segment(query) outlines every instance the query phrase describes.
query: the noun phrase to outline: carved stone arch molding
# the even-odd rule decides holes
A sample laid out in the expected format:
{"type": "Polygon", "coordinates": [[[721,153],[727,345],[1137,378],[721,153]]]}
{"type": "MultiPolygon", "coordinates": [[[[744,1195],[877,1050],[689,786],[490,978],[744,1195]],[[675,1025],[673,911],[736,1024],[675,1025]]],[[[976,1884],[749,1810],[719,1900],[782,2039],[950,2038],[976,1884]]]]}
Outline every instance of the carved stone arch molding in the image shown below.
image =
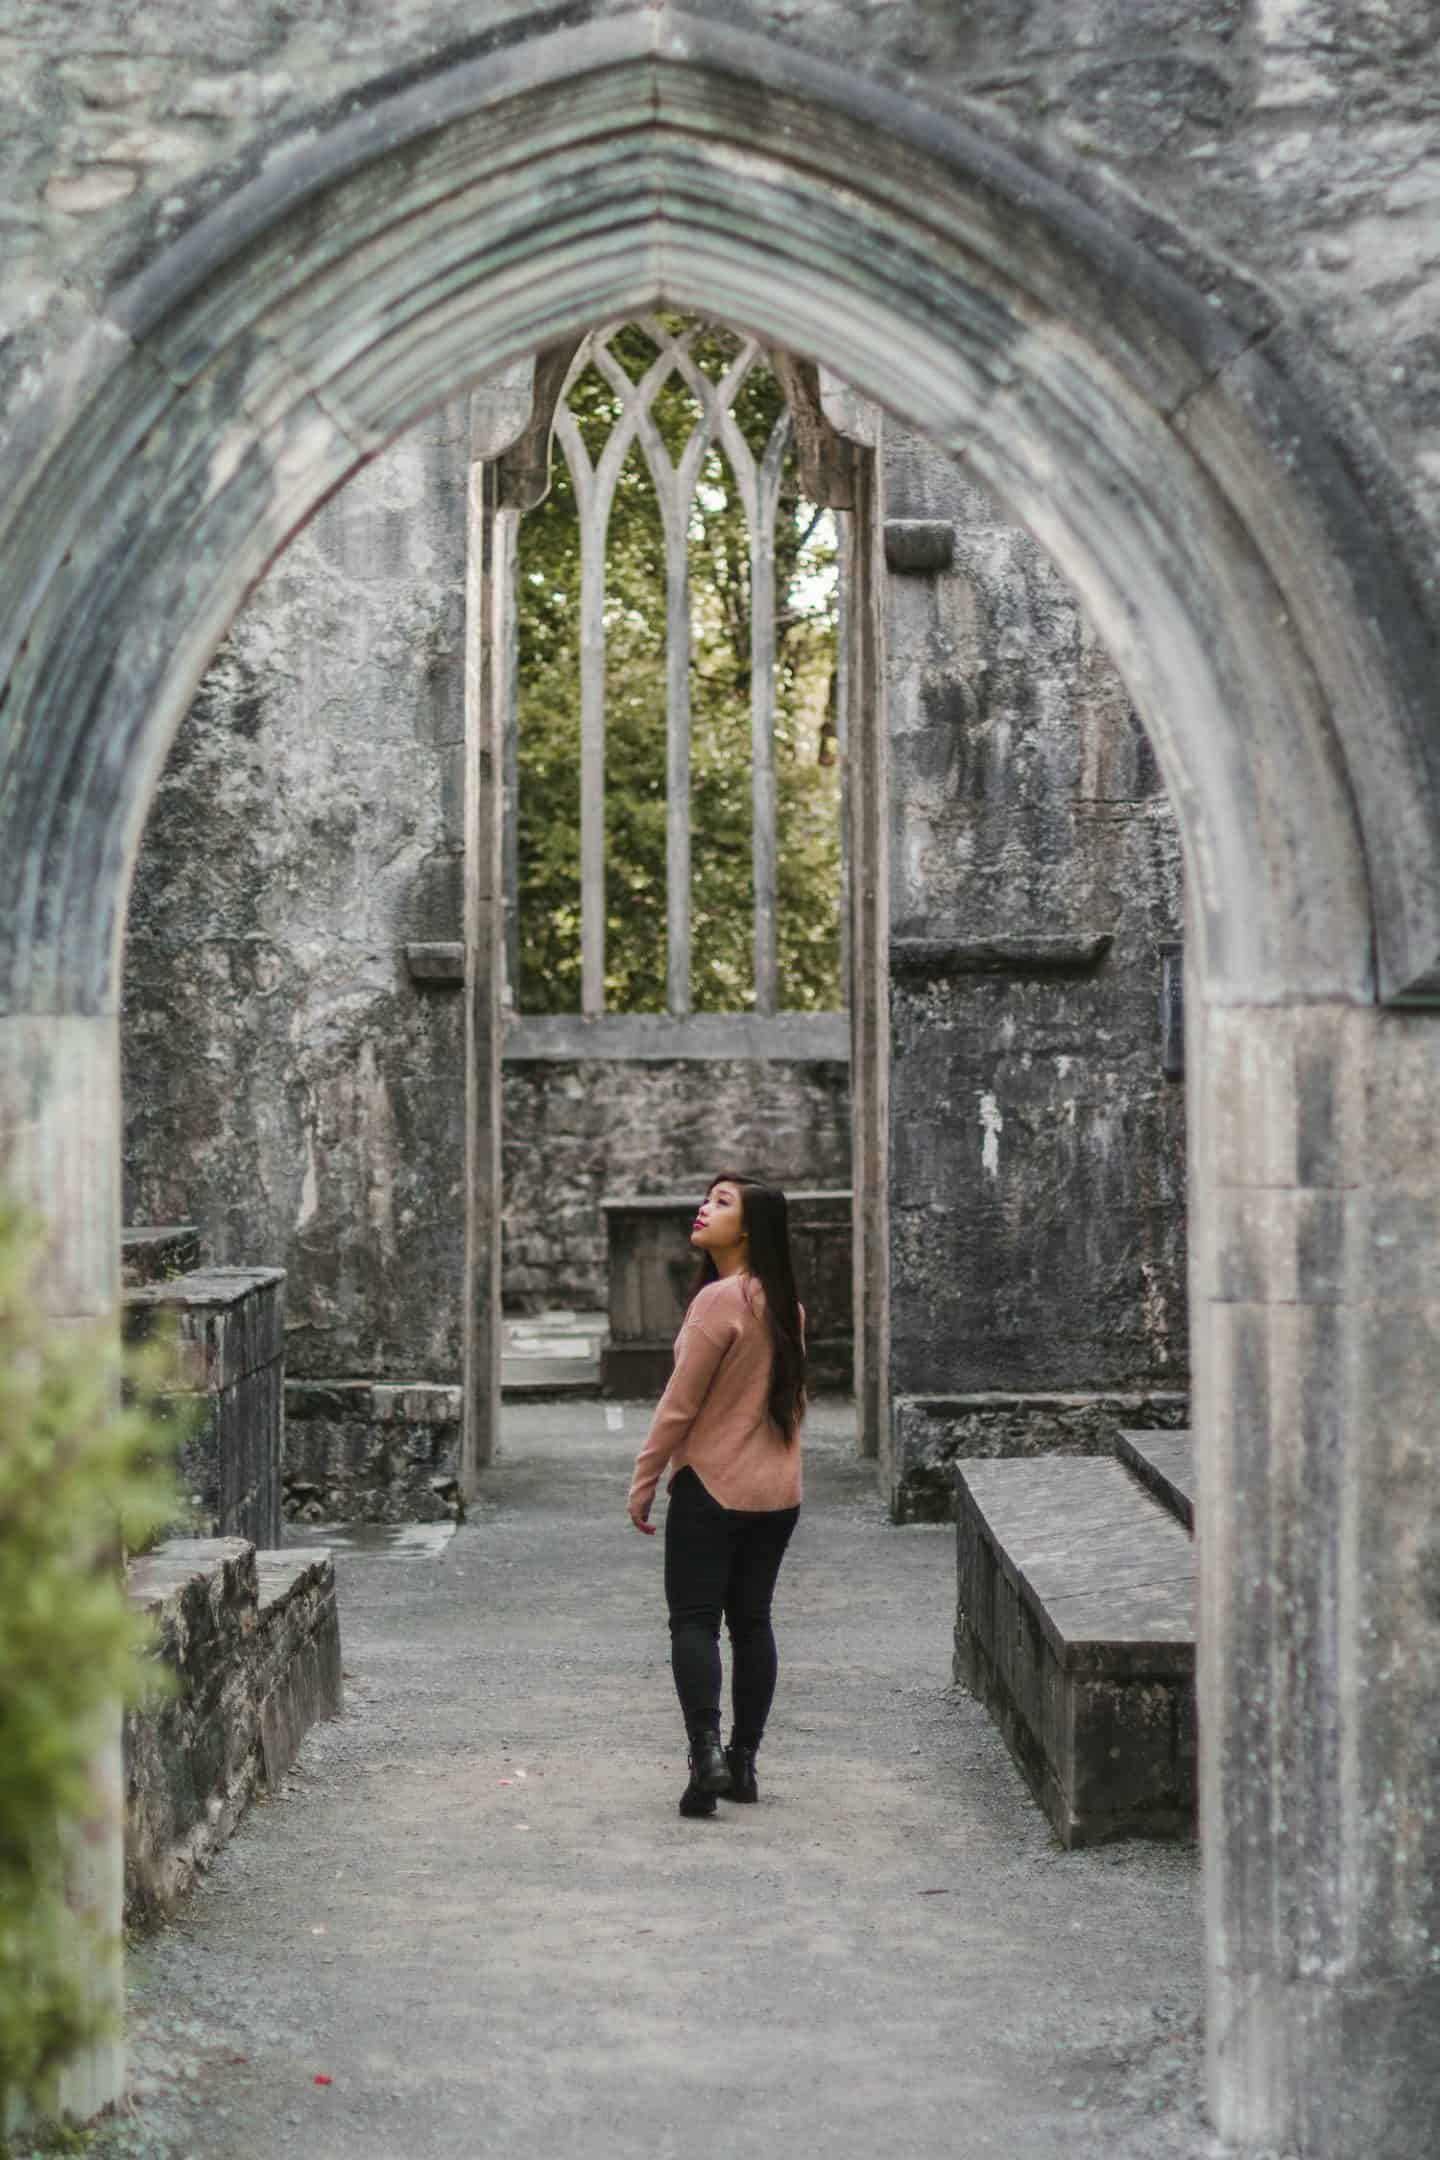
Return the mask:
{"type": "Polygon", "coordinates": [[[28,469],[7,476],[2,541],[11,567],[0,626],[7,726],[0,902],[7,931],[0,991],[11,1010],[107,1010],[127,880],[152,785],[191,690],[243,595],[324,493],[449,391],[593,322],[660,306],[707,312],[825,364],[970,464],[1054,556],[1088,607],[1152,732],[1185,830],[1198,953],[1213,994],[1241,999],[1338,993],[1391,999],[1440,991],[1440,754],[1429,712],[1428,644],[1402,568],[1316,414],[1270,359],[1272,320],[1228,313],[1115,223],[981,133],[799,54],[667,8],[531,39],[436,74],[281,152],[119,288],[71,372],[85,383],[28,469]]]}
{"type": "MultiPolygon", "coordinates": [[[[209,657],[252,584],[331,489],[442,398],[603,322],[659,309],[707,315],[818,362],[969,465],[1055,558],[1107,643],[1158,749],[1185,840],[1198,1025],[1193,1232],[1202,1576],[1201,1695],[1213,2093],[1222,2132],[1337,2160],[1403,2160],[1433,2131],[1440,1871],[1428,1864],[1440,1815],[1440,1653],[1409,1441],[1434,1430],[1436,1314],[1394,1269],[1440,1212],[1430,1107],[1440,1095],[1440,1022],[1374,1005],[1440,1002],[1440,749],[1433,724],[1433,625],[1326,417],[1288,372],[1286,332],[1262,301],[1098,182],[1041,169],[993,131],[661,1],[645,10],[513,39],[271,142],[179,239],[157,244],[48,377],[0,458],[0,1141],[56,1228],[52,1297],[66,1315],[113,1309],[118,1293],[117,955],[132,863],[164,755],[209,657]]],[[[92,1848],[99,1907],[118,1918],[118,1836],[92,1848]]],[[[114,2058],[70,2095],[82,2109],[114,2093],[114,2058]]]]}

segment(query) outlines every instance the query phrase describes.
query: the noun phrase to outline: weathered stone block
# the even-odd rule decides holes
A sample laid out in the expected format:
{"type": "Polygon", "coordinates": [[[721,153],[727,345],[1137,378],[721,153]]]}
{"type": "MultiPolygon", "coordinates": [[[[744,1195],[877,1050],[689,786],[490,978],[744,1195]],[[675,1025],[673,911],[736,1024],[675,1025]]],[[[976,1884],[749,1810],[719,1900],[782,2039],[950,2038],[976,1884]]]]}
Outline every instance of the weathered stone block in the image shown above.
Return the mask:
{"type": "Polygon", "coordinates": [[[946,519],[888,518],[884,528],[884,544],[887,567],[897,575],[933,575],[950,568],[955,555],[955,534],[953,525],[946,519]]]}
{"type": "Polygon", "coordinates": [[[849,1067],[839,1059],[770,1058],[754,1061],[734,1055],[725,1058],[656,1060],[592,1058],[507,1060],[504,1072],[504,1294],[507,1311],[608,1309],[605,1194],[685,1194],[692,1211],[709,1179],[723,1170],[750,1170],[794,1191],[849,1184],[849,1067]]]}
{"type": "Polygon", "coordinates": [[[332,1557],[326,1552],[293,1550],[258,1560],[253,1544],[239,1538],[171,1540],[127,1570],[130,1604],[153,1622],[155,1660],[167,1684],[150,1702],[127,1713],[125,1724],[126,1852],[126,1919],[132,1925],[150,1925],[170,1914],[234,1829],[260,1782],[273,1786],[289,1767],[310,1724],[342,1709],[338,1615],[332,1557]]]}
{"type": "Polygon", "coordinates": [[[462,1412],[460,1387],[446,1384],[378,1385],[365,1381],[337,1382],[288,1381],[285,1386],[286,1446],[283,1476],[284,1510],[289,1521],[389,1521],[454,1519],[462,1512],[458,1475],[462,1412]]]}
{"type": "Polygon", "coordinates": [[[128,1340],[144,1339],[162,1313],[174,1318],[186,1387],[171,1398],[188,1420],[179,1463],[185,1487],[199,1518],[216,1535],[245,1537],[264,1547],[278,1546],[281,1534],[280,1472],[283,1441],[284,1272],[276,1269],[209,1268],[132,1287],[125,1292],[125,1327],[128,1340]]]}
{"type": "Polygon", "coordinates": [[[1195,1561],[1190,1539],[1115,1462],[1050,1460],[979,1463],[957,1473],[957,1608],[954,1676],[989,1705],[1032,1791],[1067,1847],[1130,1834],[1182,1835],[1192,1827],[1195,1807],[1194,1626],[1195,1561]]]}

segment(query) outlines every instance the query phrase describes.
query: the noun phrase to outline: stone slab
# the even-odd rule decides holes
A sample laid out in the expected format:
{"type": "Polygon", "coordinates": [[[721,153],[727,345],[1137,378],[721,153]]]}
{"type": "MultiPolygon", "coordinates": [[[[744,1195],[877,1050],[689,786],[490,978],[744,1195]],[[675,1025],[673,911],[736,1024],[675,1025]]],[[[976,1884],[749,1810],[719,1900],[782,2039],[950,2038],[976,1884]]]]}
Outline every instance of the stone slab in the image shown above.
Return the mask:
{"type": "Polygon", "coordinates": [[[1186,1393],[1158,1389],[1144,1393],[1119,1391],[986,1391],[949,1395],[896,1395],[893,1407],[892,1513],[896,1521],[951,1521],[955,1513],[955,1470],[958,1463],[1021,1456],[1033,1459],[1112,1457],[1121,1430],[1152,1426],[1163,1430],[1183,1425],[1190,1411],[1186,1393]]]}
{"type": "Polygon", "coordinates": [[[1195,1554],[1188,1534],[1112,1458],[1020,1459],[972,1463],[957,1473],[957,1576],[956,1677],[988,1704],[1032,1790],[1067,1847],[1131,1834],[1172,1836],[1189,1832],[1195,1811],[1195,1554]]]}
{"type": "Polygon", "coordinates": [[[1193,1533],[1195,1520],[1196,1471],[1193,1435],[1187,1430],[1164,1433],[1124,1430],[1117,1435],[1116,1450],[1117,1457],[1188,1531],[1193,1533]]]}

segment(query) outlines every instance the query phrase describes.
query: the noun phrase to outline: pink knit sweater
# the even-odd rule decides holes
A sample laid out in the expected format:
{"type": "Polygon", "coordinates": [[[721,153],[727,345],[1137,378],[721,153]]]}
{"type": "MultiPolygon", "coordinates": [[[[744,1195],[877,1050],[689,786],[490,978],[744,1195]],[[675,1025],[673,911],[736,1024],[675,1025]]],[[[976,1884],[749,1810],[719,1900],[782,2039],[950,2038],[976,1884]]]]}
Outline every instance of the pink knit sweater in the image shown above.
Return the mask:
{"type": "Polygon", "coordinates": [[[787,1443],[767,1410],[773,1351],[762,1289],[749,1275],[742,1273],[705,1285],[692,1300],[676,1341],[674,1368],[637,1459],[629,1499],[649,1502],[668,1461],[673,1476],[689,1463],[711,1496],[726,1508],[750,1512],[776,1510],[800,1505],[802,1485],[799,1438],[787,1443]]]}

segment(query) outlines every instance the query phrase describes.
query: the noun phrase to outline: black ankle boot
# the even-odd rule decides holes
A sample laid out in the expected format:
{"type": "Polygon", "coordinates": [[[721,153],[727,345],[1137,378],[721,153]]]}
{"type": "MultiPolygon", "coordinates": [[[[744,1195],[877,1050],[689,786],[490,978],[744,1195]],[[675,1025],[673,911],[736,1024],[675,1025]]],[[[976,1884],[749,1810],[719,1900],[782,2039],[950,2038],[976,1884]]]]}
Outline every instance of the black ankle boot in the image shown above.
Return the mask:
{"type": "Polygon", "coordinates": [[[752,1803],[759,1801],[755,1769],[756,1749],[747,1748],[733,1740],[723,1752],[730,1777],[723,1796],[735,1802],[752,1803]]]}
{"type": "Polygon", "coordinates": [[[714,1816],[717,1810],[717,1800],[715,1795],[704,1791],[696,1786],[693,1776],[682,1793],[678,1802],[679,1813],[686,1818],[702,1818],[714,1816]]]}
{"type": "Polygon", "coordinates": [[[729,1766],[716,1729],[703,1729],[691,1734],[689,1758],[689,1780],[679,1802],[679,1812],[686,1817],[709,1817],[716,1812],[716,1794],[729,1788],[730,1776],[729,1766]]]}
{"type": "Polygon", "coordinates": [[[689,1760],[692,1785],[705,1794],[714,1795],[727,1789],[730,1782],[730,1768],[720,1742],[718,1728],[701,1728],[691,1734],[689,1760]]]}

